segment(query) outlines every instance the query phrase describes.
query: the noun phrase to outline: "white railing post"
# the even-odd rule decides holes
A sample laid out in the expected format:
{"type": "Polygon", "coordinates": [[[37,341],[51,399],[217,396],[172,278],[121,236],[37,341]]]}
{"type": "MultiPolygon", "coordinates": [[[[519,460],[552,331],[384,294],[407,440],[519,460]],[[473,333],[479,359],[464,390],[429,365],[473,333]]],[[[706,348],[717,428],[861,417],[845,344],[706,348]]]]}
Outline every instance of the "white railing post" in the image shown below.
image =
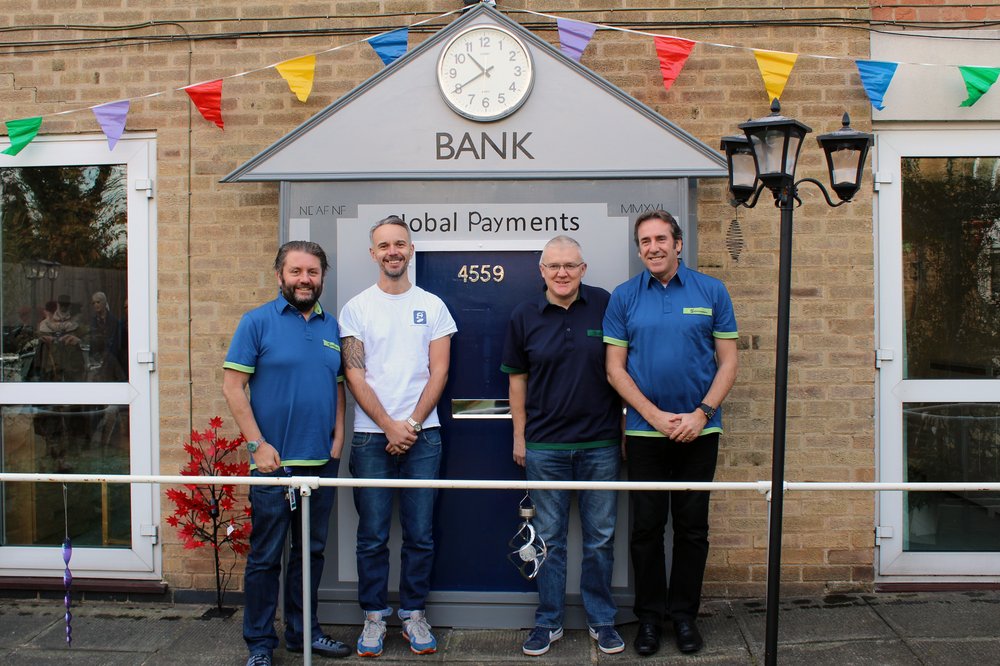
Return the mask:
{"type": "MultiPolygon", "coordinates": [[[[311,529],[310,523],[311,513],[311,489],[308,485],[304,484],[299,488],[301,504],[301,551],[300,555],[302,560],[301,572],[302,584],[303,660],[304,666],[312,666],[311,606],[311,529]]],[[[294,486],[289,486],[289,492],[294,492],[294,486]]]]}

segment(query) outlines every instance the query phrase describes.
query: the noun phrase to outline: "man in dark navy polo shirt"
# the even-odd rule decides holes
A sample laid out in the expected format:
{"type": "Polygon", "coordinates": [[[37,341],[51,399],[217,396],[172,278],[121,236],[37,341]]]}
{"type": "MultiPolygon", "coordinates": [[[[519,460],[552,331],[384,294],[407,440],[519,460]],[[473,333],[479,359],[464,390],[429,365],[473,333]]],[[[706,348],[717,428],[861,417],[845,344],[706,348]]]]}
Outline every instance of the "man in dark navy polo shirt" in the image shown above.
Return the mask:
{"type": "MultiPolygon", "coordinates": [[[[737,370],[737,328],[731,300],[723,282],[688,268],[679,259],[683,244],[680,226],[668,212],[660,210],[643,214],[636,220],[634,238],[646,270],[614,289],[603,323],[609,380],[627,404],[626,447],[629,478],[634,481],[710,481],[714,478],[721,425],[720,406],[735,382],[737,370]]],[[[697,652],[704,645],[696,623],[708,548],[709,492],[672,492],[632,491],[633,520],[630,545],[636,592],[634,610],[640,624],[634,647],[640,655],[653,655],[659,648],[661,625],[668,616],[673,621],[678,649],[686,653],[697,652]],[[673,553],[669,584],[666,576],[664,533],[669,514],[673,519],[673,553]]]]}
{"type": "MultiPolygon", "coordinates": [[[[246,313],[236,329],[224,363],[223,394],[252,456],[251,473],[255,476],[306,476],[336,477],[344,438],[344,393],[338,323],[318,303],[329,262],[318,243],[291,240],[279,249],[274,265],[280,295],[272,301],[246,313]]],[[[290,560],[286,563],[284,616],[286,648],[293,652],[303,652],[302,555],[301,530],[291,528],[301,522],[296,492],[283,486],[251,485],[252,529],[245,573],[245,605],[243,631],[249,654],[247,666],[269,666],[279,641],[273,625],[277,605],[282,553],[289,530],[291,534],[290,560]]],[[[322,633],[317,616],[318,591],[335,489],[322,486],[311,494],[309,558],[311,565],[311,650],[323,656],[340,657],[350,655],[350,648],[322,633]]]]}
{"type": "MultiPolygon", "coordinates": [[[[510,400],[514,431],[513,460],[526,468],[528,480],[563,481],[610,481],[619,478],[621,429],[621,403],[614,389],[608,384],[604,364],[605,355],[601,325],[609,294],[605,290],[582,284],[586,268],[578,242],[568,236],[557,236],[546,244],[539,264],[546,292],[514,308],[508,328],[501,369],[509,375],[510,400]]],[[[581,591],[591,636],[597,640],[602,653],[618,653],[625,645],[615,628],[616,606],[612,596],[613,549],[617,507],[617,493],[605,490],[585,490],[578,493],[583,545],[581,591]]],[[[537,576],[540,603],[536,611],[535,627],[521,648],[526,655],[536,656],[548,652],[551,643],[563,636],[566,574],[566,546],[571,490],[537,490],[533,492],[537,512],[535,527],[548,548],[548,555],[537,576]]]]}

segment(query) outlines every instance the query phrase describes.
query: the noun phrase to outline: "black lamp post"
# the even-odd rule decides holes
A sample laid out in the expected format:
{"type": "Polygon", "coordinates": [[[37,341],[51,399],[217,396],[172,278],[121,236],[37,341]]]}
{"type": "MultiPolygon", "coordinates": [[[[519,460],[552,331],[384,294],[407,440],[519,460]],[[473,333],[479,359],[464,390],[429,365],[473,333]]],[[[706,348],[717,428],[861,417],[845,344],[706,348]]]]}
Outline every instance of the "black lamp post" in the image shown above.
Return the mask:
{"type": "Polygon", "coordinates": [[[779,101],[774,99],[769,116],[738,125],[746,137],[723,137],[721,147],[725,150],[729,169],[729,183],[733,206],[754,207],[765,187],[770,190],[781,213],[779,276],[779,294],[777,320],[774,417],[767,573],[765,663],[772,666],[777,663],[778,615],[780,580],[787,390],[793,211],[800,204],[797,187],[805,181],[818,186],[831,208],[849,202],[859,189],[866,157],[873,140],[872,135],[850,129],[848,114],[843,115],[843,127],[835,132],[816,137],[826,155],[832,189],[841,201],[833,202],[823,184],[812,178],[795,179],[796,162],[804,137],[812,129],[798,121],[780,115],[779,101]],[[750,156],[755,167],[752,174],[748,167],[750,156]]]}
{"type": "Polygon", "coordinates": [[[49,298],[51,301],[54,297],[54,284],[59,276],[61,265],[58,261],[37,260],[45,265],[44,276],[50,281],[50,293],[49,298]]]}

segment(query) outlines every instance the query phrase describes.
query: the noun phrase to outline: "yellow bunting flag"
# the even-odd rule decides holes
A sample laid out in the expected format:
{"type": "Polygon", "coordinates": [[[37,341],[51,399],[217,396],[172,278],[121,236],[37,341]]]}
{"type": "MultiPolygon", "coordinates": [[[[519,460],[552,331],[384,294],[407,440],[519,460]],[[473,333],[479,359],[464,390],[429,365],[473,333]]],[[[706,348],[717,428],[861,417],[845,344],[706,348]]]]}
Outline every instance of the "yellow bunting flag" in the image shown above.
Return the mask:
{"type": "Polygon", "coordinates": [[[296,96],[300,102],[306,102],[311,92],[314,79],[316,59],[315,55],[308,55],[296,59],[285,61],[274,66],[288,84],[290,89],[296,96]]]}
{"type": "Polygon", "coordinates": [[[783,52],[760,50],[753,50],[770,101],[779,98],[785,86],[799,54],[783,52]]]}

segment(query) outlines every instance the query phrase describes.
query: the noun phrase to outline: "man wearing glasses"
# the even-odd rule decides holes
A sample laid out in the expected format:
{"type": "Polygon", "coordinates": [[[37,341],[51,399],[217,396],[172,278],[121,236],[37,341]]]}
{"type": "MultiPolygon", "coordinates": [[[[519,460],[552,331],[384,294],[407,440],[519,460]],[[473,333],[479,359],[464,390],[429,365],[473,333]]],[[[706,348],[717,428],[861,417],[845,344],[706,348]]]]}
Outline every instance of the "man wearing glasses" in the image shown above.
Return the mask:
{"type": "MultiPolygon", "coordinates": [[[[614,289],[603,324],[609,380],[628,406],[625,429],[628,472],[630,481],[711,481],[714,477],[721,428],[721,404],[735,382],[737,370],[737,326],[730,297],[722,281],[686,267],[680,259],[683,244],[680,226],[669,212],[657,209],[637,218],[633,237],[646,270],[614,289]]],[[[635,585],[634,612],[640,624],[634,646],[640,655],[650,656],[659,650],[662,621],[671,618],[679,651],[694,653],[704,646],[696,622],[708,549],[709,491],[631,491],[633,518],[630,546],[635,585]],[[669,586],[666,577],[664,534],[668,515],[673,519],[673,549],[669,586]]]]}
{"type": "MultiPolygon", "coordinates": [[[[586,270],[579,244],[569,236],[556,236],[546,244],[539,264],[546,291],[514,308],[508,328],[501,368],[509,377],[509,393],[514,432],[513,457],[516,463],[525,467],[528,480],[559,481],[614,481],[619,477],[621,437],[621,402],[606,378],[602,322],[609,295],[607,291],[581,283],[586,270]]],[[[609,654],[624,651],[624,643],[614,626],[617,609],[611,591],[617,500],[616,491],[588,490],[578,492],[583,548],[581,591],[591,637],[595,638],[601,651],[609,654]]],[[[544,655],[563,634],[566,574],[566,546],[571,490],[534,490],[536,510],[535,528],[548,547],[548,555],[537,576],[539,599],[534,628],[521,648],[524,654],[532,656],[544,655]]]]}

